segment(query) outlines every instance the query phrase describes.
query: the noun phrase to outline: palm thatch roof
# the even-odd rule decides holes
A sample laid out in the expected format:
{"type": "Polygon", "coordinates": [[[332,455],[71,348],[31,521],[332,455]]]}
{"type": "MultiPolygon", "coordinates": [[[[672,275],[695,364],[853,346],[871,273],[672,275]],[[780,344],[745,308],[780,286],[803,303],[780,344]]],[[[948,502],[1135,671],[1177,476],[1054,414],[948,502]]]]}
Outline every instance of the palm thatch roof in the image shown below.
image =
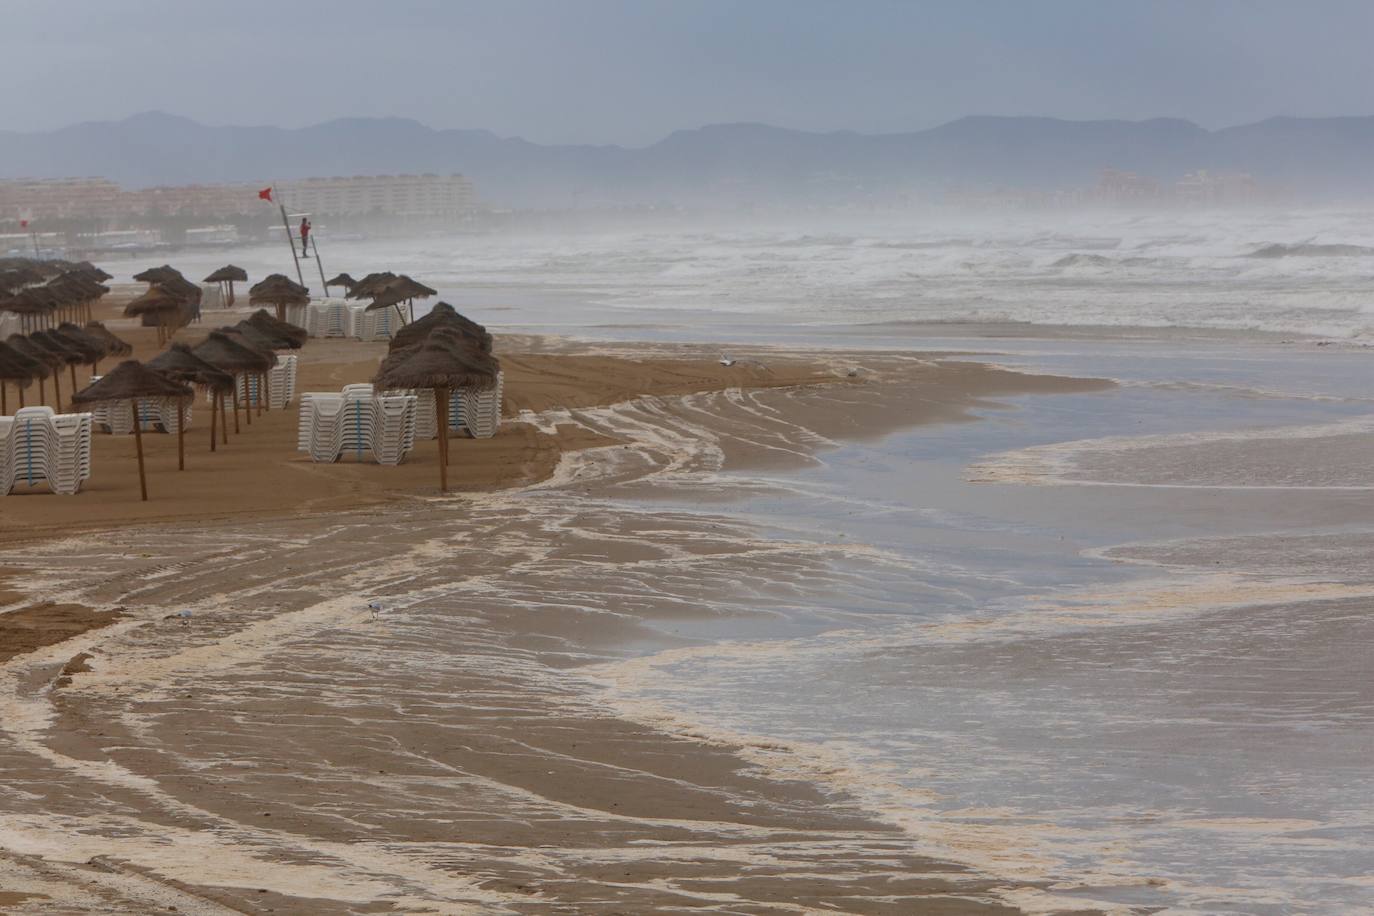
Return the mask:
{"type": "Polygon", "coordinates": [[[304,329],[277,318],[264,310],[260,309],[244,321],[261,331],[288,341],[284,346],[293,349],[300,349],[308,339],[308,332],[304,329]]]}
{"type": "Polygon", "coordinates": [[[134,360],[129,360],[119,364],[115,369],[71,397],[71,402],[76,405],[83,405],[140,398],[155,398],[164,397],[188,399],[194,396],[192,390],[179,382],[175,382],[134,360]]]}
{"type": "Polygon", "coordinates": [[[103,338],[91,331],[71,322],[63,322],[55,329],[56,333],[85,347],[88,351],[97,353],[99,358],[110,355],[107,346],[107,341],[103,338]]]}
{"type": "Polygon", "coordinates": [[[203,282],[209,283],[232,282],[246,282],[248,278],[247,272],[242,268],[231,264],[220,268],[204,278],[203,282]]]}
{"type": "Polygon", "coordinates": [[[484,388],[495,384],[500,365],[495,359],[470,347],[459,335],[440,328],[417,345],[392,352],[383,362],[374,380],[375,387],[387,389],[458,388],[471,387],[484,388]]]}
{"type": "Polygon", "coordinates": [[[111,332],[100,321],[89,321],[82,330],[106,342],[106,356],[126,356],[131,354],[133,349],[131,345],[111,332]]]}
{"type": "Polygon", "coordinates": [[[149,268],[139,273],[133,275],[132,279],[139,282],[158,283],[171,277],[182,277],[181,273],[168,265],[163,265],[159,267],[149,268]]]}
{"type": "Polygon", "coordinates": [[[71,349],[79,353],[81,357],[80,362],[84,364],[93,364],[105,356],[104,342],[88,335],[77,326],[69,322],[64,322],[49,333],[66,344],[71,349]]]}
{"type": "Polygon", "coordinates": [[[236,325],[217,328],[216,330],[234,339],[245,346],[266,352],[271,352],[283,346],[282,341],[273,335],[266,334],[247,322],[241,322],[236,325]]]}
{"type": "Polygon", "coordinates": [[[355,283],[345,297],[355,299],[369,297],[383,288],[391,281],[395,279],[397,275],[388,271],[371,273],[355,283]]]}
{"type": "Polygon", "coordinates": [[[250,288],[250,304],[266,303],[271,304],[308,304],[310,298],[309,289],[281,274],[272,274],[250,288]]]}
{"type": "Polygon", "coordinates": [[[437,294],[437,291],[420,283],[405,275],[400,275],[382,288],[372,293],[373,302],[365,310],[370,311],[389,307],[418,298],[422,299],[437,294]]]}
{"type": "Polygon", "coordinates": [[[161,286],[155,285],[143,294],[128,303],[125,307],[123,313],[127,317],[135,317],[144,315],[179,311],[184,304],[184,300],[174,293],[161,286]]]}
{"type": "Polygon", "coordinates": [[[26,384],[40,377],[45,377],[50,372],[46,367],[39,364],[18,350],[5,343],[0,343],[0,380],[26,384]]]}
{"type": "Polygon", "coordinates": [[[401,328],[393,335],[390,346],[393,350],[413,345],[420,342],[433,331],[441,327],[456,330],[470,340],[476,348],[489,353],[492,349],[492,337],[483,326],[460,314],[449,303],[441,302],[435,305],[428,314],[401,328]]]}
{"type": "Polygon", "coordinates": [[[11,347],[16,349],[36,362],[52,370],[57,370],[67,365],[66,357],[41,345],[40,343],[22,335],[14,334],[9,337],[7,341],[11,347]]]}
{"type": "Polygon", "coordinates": [[[340,273],[333,278],[326,281],[326,286],[340,286],[346,289],[352,289],[358,282],[347,273],[340,273]]]}
{"type": "Polygon", "coordinates": [[[64,360],[64,365],[76,365],[88,362],[84,349],[79,348],[66,339],[48,330],[39,330],[29,333],[30,340],[47,349],[62,356],[64,360]]]}
{"type": "Polygon", "coordinates": [[[177,272],[174,276],[169,276],[159,281],[156,285],[181,298],[184,304],[196,304],[200,302],[203,295],[203,291],[200,286],[188,280],[177,272]]]}
{"type": "Polygon", "coordinates": [[[193,353],[203,360],[226,372],[236,375],[245,372],[262,372],[268,370],[278,362],[275,354],[246,346],[231,336],[218,331],[213,331],[204,342],[193,348],[193,353]]]}
{"type": "Polygon", "coordinates": [[[235,386],[234,376],[197,356],[187,344],[177,343],[145,363],[146,367],[177,382],[196,384],[217,391],[231,391],[235,386]]]}

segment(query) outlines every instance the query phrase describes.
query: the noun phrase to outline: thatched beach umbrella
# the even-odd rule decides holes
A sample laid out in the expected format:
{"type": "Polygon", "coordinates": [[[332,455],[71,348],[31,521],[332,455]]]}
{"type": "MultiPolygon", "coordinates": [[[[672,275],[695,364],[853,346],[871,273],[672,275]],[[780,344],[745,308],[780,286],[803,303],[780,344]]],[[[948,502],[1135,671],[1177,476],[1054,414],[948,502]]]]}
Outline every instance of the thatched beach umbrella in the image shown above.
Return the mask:
{"type": "Polygon", "coordinates": [[[351,287],[345,297],[351,299],[368,298],[378,292],[398,276],[390,271],[369,273],[351,287]]]}
{"type": "Polygon", "coordinates": [[[44,380],[53,377],[55,388],[60,371],[67,365],[66,356],[53,351],[27,336],[15,334],[9,337],[7,342],[14,348],[43,367],[45,371],[38,375],[40,394],[40,403],[46,404],[44,380]]]}
{"type": "Polygon", "coordinates": [[[123,314],[128,317],[156,316],[156,325],[158,329],[158,340],[159,346],[175,332],[175,328],[178,324],[178,317],[184,303],[183,299],[163,287],[155,285],[142,295],[129,302],[125,307],[123,314]]]}
{"type": "Polygon", "coordinates": [[[365,310],[372,311],[396,306],[399,316],[400,312],[399,303],[406,302],[408,310],[408,320],[414,321],[413,302],[416,298],[424,299],[437,294],[437,291],[420,283],[405,275],[400,275],[372,294],[373,301],[365,310]]]}
{"type": "Polygon", "coordinates": [[[40,375],[44,368],[21,352],[5,343],[0,343],[0,415],[8,415],[7,390],[5,383],[13,383],[18,391],[20,408],[24,406],[23,397],[24,388],[40,375]]]}
{"type": "Polygon", "coordinates": [[[397,330],[390,341],[390,348],[394,350],[413,345],[420,342],[432,332],[440,328],[452,329],[470,339],[476,348],[489,353],[492,349],[492,337],[485,327],[460,314],[450,305],[444,302],[438,302],[429,313],[397,330]]]}
{"type": "Polygon", "coordinates": [[[270,304],[274,306],[279,320],[286,321],[286,306],[291,305],[309,305],[310,297],[308,288],[291,280],[283,274],[272,274],[250,288],[250,305],[270,304]]]}
{"type": "Polygon", "coordinates": [[[170,380],[132,359],[120,364],[110,373],[73,396],[73,405],[86,405],[107,402],[129,401],[132,409],[140,482],[141,497],[144,502],[148,499],[138,402],[142,398],[176,398],[179,411],[185,402],[193,398],[193,391],[184,385],[170,380]]]}
{"type": "Polygon", "coordinates": [[[346,273],[341,273],[325,282],[325,292],[328,296],[329,287],[334,286],[338,286],[343,287],[346,293],[356,285],[356,280],[346,273]]]}
{"type": "Polygon", "coordinates": [[[305,329],[274,317],[265,310],[258,310],[242,323],[250,324],[262,332],[290,342],[279,349],[299,349],[305,345],[309,336],[305,329]]]}
{"type": "Polygon", "coordinates": [[[133,280],[139,282],[156,283],[165,276],[172,274],[180,273],[169,265],[149,268],[132,275],[133,280]]]}
{"type": "MultiPolygon", "coordinates": [[[[147,362],[146,367],[157,372],[176,382],[196,385],[208,390],[211,404],[210,431],[210,451],[216,451],[216,429],[217,403],[224,440],[227,445],[227,423],[223,418],[224,395],[235,388],[234,377],[196,356],[188,345],[176,342],[167,350],[147,362]]],[[[184,469],[184,424],[179,423],[179,469],[184,469]]]]}
{"type": "MultiPolygon", "coordinates": [[[[205,341],[193,348],[193,354],[236,378],[233,402],[234,406],[235,432],[239,433],[239,401],[237,393],[237,377],[244,374],[265,373],[277,363],[277,356],[269,351],[265,352],[245,345],[230,335],[214,330],[205,341]]],[[[251,425],[251,413],[248,420],[251,425]]]]}
{"type": "Polygon", "coordinates": [[[52,314],[57,304],[51,292],[40,286],[28,286],[16,292],[0,306],[3,310],[11,311],[21,316],[21,329],[26,332],[47,327],[52,324],[52,314]]]}
{"type": "Polygon", "coordinates": [[[203,282],[219,284],[224,293],[224,299],[226,306],[232,306],[235,300],[233,283],[238,282],[247,282],[248,278],[247,272],[243,269],[234,265],[230,264],[215,271],[206,277],[203,282]]]}
{"type": "MultiPolygon", "coordinates": [[[[91,367],[91,374],[95,374],[99,361],[108,354],[107,342],[102,338],[73,323],[67,322],[58,326],[53,332],[82,351],[85,358],[83,362],[91,367]]],[[[73,373],[73,390],[75,390],[75,377],[73,373]]]]}
{"type": "MultiPolygon", "coordinates": [[[[286,342],[272,334],[264,332],[248,322],[241,322],[236,325],[218,328],[217,332],[225,334],[242,345],[272,355],[273,366],[279,361],[275,354],[276,350],[286,348],[286,342]]],[[[260,389],[255,403],[260,416],[266,403],[270,401],[270,378],[267,372],[258,374],[260,389]]],[[[251,410],[252,404],[245,404],[251,410]]]]}
{"type": "MultiPolygon", "coordinates": [[[[83,327],[84,331],[93,337],[104,342],[105,346],[105,357],[125,357],[131,355],[133,351],[132,345],[108,330],[102,322],[96,321],[90,321],[83,327]]],[[[93,373],[98,373],[98,362],[93,368],[93,373]]]]}
{"type": "Polygon", "coordinates": [[[449,397],[453,388],[482,387],[495,383],[494,360],[469,348],[457,337],[438,331],[416,346],[393,352],[383,362],[373,382],[377,389],[433,389],[439,445],[440,491],[447,491],[449,397]]]}
{"type": "MultiPolygon", "coordinates": [[[[66,366],[70,373],[72,393],[76,392],[76,378],[75,367],[92,361],[91,349],[88,343],[78,342],[60,333],[55,329],[35,332],[29,336],[48,349],[64,356],[66,366]]],[[[60,390],[57,397],[57,408],[61,409],[60,390]]],[[[58,385],[56,376],[53,384],[58,385]]]]}

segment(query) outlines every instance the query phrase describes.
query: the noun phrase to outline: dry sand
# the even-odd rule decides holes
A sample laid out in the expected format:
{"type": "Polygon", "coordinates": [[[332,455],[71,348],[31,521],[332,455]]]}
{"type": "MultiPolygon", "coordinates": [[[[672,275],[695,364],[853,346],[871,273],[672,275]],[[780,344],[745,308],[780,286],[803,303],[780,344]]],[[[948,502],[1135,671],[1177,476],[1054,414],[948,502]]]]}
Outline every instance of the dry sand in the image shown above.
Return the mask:
{"type": "MultiPolygon", "coordinates": [[[[8,912],[357,913],[390,912],[646,913],[682,909],[735,913],[952,913],[1001,911],[996,880],[918,854],[915,840],[806,782],[750,768],[738,748],[613,717],[578,669],[624,655],[626,645],[674,645],[654,623],[754,611],[726,597],[742,580],[777,589],[847,587],[815,578],[833,547],[768,541],[727,516],[644,508],[619,497],[669,489],[718,499],[721,469],[805,463],[834,441],[927,421],[960,420],[998,394],[1093,390],[1101,383],[1020,375],[977,364],[866,354],[857,378],[846,373],[859,357],[760,354],[761,363],[724,367],[691,348],[588,347],[528,338],[499,340],[511,421],[494,440],[456,442],[454,475],[471,494],[436,499],[432,442],[399,469],[363,464],[313,465],[293,453],[295,411],[271,412],[213,456],[193,431],[188,472],[177,473],[173,439],[151,435],[151,503],[139,504],[129,439],[98,436],[95,477],[79,497],[35,495],[0,500],[10,577],[0,637],[0,903],[8,912]],[[365,601],[383,601],[382,618],[371,619],[365,601]]],[[[311,341],[302,353],[300,390],[326,390],[367,378],[383,348],[351,341],[311,341]]]]}

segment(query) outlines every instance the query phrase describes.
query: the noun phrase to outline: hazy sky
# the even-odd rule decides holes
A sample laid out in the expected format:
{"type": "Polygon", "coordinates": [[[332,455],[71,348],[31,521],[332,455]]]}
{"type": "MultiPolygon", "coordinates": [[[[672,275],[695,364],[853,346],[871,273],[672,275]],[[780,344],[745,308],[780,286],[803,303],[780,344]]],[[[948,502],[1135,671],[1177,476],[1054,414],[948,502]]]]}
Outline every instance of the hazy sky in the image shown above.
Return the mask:
{"type": "Polygon", "coordinates": [[[0,51],[5,77],[0,129],[34,130],[158,109],[212,123],[298,126],[347,115],[399,115],[440,127],[480,127],[541,142],[649,144],[673,129],[727,121],[759,121],[796,128],[901,131],[927,127],[968,114],[1040,114],[1071,118],[1181,116],[1212,128],[1279,115],[1369,114],[1374,72],[1374,3],[1369,0],[929,0],[316,0],[0,0],[0,51]]]}

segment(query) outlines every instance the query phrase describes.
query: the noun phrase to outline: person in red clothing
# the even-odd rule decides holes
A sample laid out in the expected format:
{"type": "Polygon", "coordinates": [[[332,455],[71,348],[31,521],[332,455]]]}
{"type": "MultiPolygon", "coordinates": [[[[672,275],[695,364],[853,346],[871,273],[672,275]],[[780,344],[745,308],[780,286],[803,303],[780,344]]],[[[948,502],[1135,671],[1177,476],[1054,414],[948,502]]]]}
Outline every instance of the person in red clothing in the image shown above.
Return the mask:
{"type": "Polygon", "coordinates": [[[308,238],[312,227],[307,217],[303,217],[299,227],[299,233],[302,244],[302,256],[309,257],[309,245],[308,238]]]}

